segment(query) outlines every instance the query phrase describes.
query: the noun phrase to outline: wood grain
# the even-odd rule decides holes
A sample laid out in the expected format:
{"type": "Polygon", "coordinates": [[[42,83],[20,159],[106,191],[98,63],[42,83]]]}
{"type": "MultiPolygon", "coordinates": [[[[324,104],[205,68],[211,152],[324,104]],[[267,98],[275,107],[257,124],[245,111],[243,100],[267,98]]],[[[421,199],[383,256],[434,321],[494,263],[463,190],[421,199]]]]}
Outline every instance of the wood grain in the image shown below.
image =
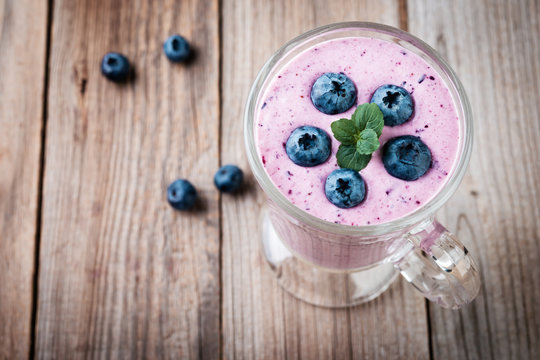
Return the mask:
{"type": "Polygon", "coordinates": [[[219,196],[211,180],[218,163],[219,95],[218,1],[77,1],[55,0],[53,13],[48,122],[47,130],[37,324],[37,357],[42,358],[218,358],[220,345],[219,326],[220,293],[219,250],[219,196]],[[198,189],[201,200],[195,212],[182,213],[173,211],[166,201],[166,186],[178,177],[189,178],[198,189]],[[125,53],[135,67],[135,77],[127,85],[108,82],[100,73],[100,59],[108,50],[125,53]],[[196,51],[196,60],[188,64],[171,64],[162,52],[162,42],[172,33],[180,33],[190,40],[196,51]]]}
{"type": "Polygon", "coordinates": [[[475,118],[476,142],[469,172],[457,194],[444,208],[440,218],[446,222],[470,248],[479,260],[483,276],[482,294],[471,306],[456,312],[449,312],[430,305],[430,311],[434,359],[540,359],[540,313],[538,305],[540,298],[540,177],[539,153],[540,120],[540,4],[533,0],[508,1],[500,0],[436,2],[412,0],[408,5],[411,32],[421,37],[443,53],[460,76],[469,95],[475,118]]]}
{"type": "Polygon", "coordinates": [[[43,121],[43,97],[45,74],[47,31],[47,3],[43,1],[38,2],[32,1],[0,0],[0,85],[0,285],[2,289],[0,297],[0,359],[11,359],[28,358],[30,350],[33,284],[39,186],[40,158],[42,144],[41,133],[43,121]]]}
{"type": "Polygon", "coordinates": [[[295,299],[281,290],[270,274],[260,254],[258,222],[265,197],[258,188],[249,170],[242,139],[242,114],[248,91],[259,69],[270,55],[286,41],[312,28],[329,23],[348,20],[361,20],[382,22],[397,26],[399,21],[397,1],[344,1],[338,4],[321,1],[239,1],[223,0],[222,104],[223,110],[221,133],[221,163],[238,163],[246,170],[249,187],[242,196],[222,196],[223,352],[225,358],[240,358],[276,359],[293,358],[320,359],[367,358],[371,359],[428,358],[429,354],[425,304],[423,298],[398,282],[380,298],[368,304],[349,309],[335,310],[313,307],[295,299]]]}

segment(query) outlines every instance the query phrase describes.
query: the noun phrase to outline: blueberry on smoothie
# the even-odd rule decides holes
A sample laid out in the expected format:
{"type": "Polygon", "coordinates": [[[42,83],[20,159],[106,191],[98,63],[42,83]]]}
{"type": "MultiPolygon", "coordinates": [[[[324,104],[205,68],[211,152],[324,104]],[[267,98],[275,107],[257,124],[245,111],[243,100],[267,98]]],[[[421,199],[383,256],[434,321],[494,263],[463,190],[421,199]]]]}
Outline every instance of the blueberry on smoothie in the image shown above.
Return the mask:
{"type": "Polygon", "coordinates": [[[163,47],[165,53],[168,59],[173,62],[183,62],[189,59],[190,53],[190,46],[187,40],[183,37],[179,35],[172,35],[164,42],[163,47]]]}
{"type": "Polygon", "coordinates": [[[305,167],[312,167],[324,163],[329,157],[331,153],[331,140],[328,134],[323,130],[319,128],[311,126],[302,126],[295,129],[290,135],[285,146],[286,152],[291,161],[300,166],[305,167]]]}
{"type": "Polygon", "coordinates": [[[430,150],[426,144],[418,137],[410,135],[405,135],[392,138],[385,143],[382,154],[383,162],[385,168],[388,173],[394,177],[408,181],[414,181],[424,175],[431,166],[432,158],[430,150]]]}
{"type": "Polygon", "coordinates": [[[174,208],[178,210],[188,210],[194,207],[195,203],[197,199],[197,194],[196,190],[192,184],[188,181],[183,179],[178,179],[169,185],[167,192],[167,199],[170,205],[174,208]]]}
{"type": "Polygon", "coordinates": [[[399,86],[387,84],[378,88],[373,94],[370,102],[378,105],[384,117],[384,124],[387,126],[395,126],[400,125],[409,120],[413,112],[413,102],[411,96],[407,90],[399,86]]]}
{"type": "Polygon", "coordinates": [[[113,52],[108,52],[103,58],[101,64],[101,70],[102,74],[110,80],[117,82],[121,82],[127,79],[129,75],[130,69],[130,65],[128,59],[123,55],[119,53],[113,52]]]}
{"type": "Polygon", "coordinates": [[[218,190],[223,192],[230,193],[234,192],[238,190],[242,184],[243,180],[243,174],[242,170],[235,165],[228,164],[221,167],[215,174],[214,179],[214,183],[218,190]]]}
{"type": "Polygon", "coordinates": [[[327,178],[325,184],[325,194],[327,198],[331,203],[340,208],[351,208],[358,205],[364,200],[366,192],[365,182],[362,177],[357,171],[351,169],[343,168],[333,171],[327,178]]]}
{"type": "Polygon", "coordinates": [[[342,113],[350,109],[356,101],[357,97],[356,89],[354,83],[344,73],[329,73],[324,74],[317,79],[313,85],[311,91],[311,100],[314,106],[320,111],[328,115],[342,113]]]}

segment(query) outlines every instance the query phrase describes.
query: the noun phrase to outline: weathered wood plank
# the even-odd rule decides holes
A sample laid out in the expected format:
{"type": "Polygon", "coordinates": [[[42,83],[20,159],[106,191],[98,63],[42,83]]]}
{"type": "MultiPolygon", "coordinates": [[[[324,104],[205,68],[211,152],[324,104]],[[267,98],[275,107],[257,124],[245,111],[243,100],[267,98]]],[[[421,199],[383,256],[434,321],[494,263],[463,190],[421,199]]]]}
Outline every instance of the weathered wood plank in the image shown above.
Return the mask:
{"type": "Polygon", "coordinates": [[[41,133],[43,122],[43,116],[47,31],[47,1],[7,0],[0,0],[0,182],[0,283],[2,288],[0,298],[0,359],[16,359],[28,357],[31,343],[31,327],[36,229],[37,225],[40,163],[40,155],[42,144],[41,133]]]}
{"type": "Polygon", "coordinates": [[[218,165],[219,95],[219,62],[218,1],[74,1],[54,0],[48,119],[40,260],[37,336],[37,356],[45,358],[218,358],[220,345],[219,326],[219,196],[211,180],[218,165]],[[180,213],[172,210],[166,202],[166,186],[177,177],[186,177],[196,185],[202,199],[196,212],[180,213]],[[123,86],[109,82],[100,75],[100,59],[107,51],[118,51],[127,55],[135,66],[136,78],[123,86]],[[181,33],[192,42],[198,55],[190,64],[171,64],[162,53],[162,41],[172,33],[181,33]]]}
{"type": "Polygon", "coordinates": [[[540,130],[540,110],[538,106],[540,87],[540,5],[536,0],[507,1],[499,0],[438,2],[413,0],[408,3],[411,32],[421,37],[441,51],[460,76],[469,95],[475,118],[476,142],[469,172],[457,194],[445,207],[440,217],[468,244],[479,260],[483,274],[482,294],[472,305],[458,312],[450,312],[431,306],[433,352],[435,359],[540,359],[540,313],[538,306],[540,299],[540,184],[540,167],[538,162],[540,130]]]}
{"type": "Polygon", "coordinates": [[[398,1],[344,1],[339,4],[320,1],[234,1],[224,0],[223,5],[222,103],[223,109],[221,139],[221,163],[237,163],[247,170],[249,188],[241,197],[224,196],[222,200],[223,350],[225,358],[252,358],[267,359],[300,358],[318,359],[367,358],[373,359],[410,358],[429,358],[427,327],[424,300],[410,289],[404,290],[402,282],[398,282],[385,294],[374,302],[350,309],[330,310],[311,306],[295,299],[281,290],[269,273],[259,251],[258,227],[259,213],[264,203],[264,196],[249,171],[242,139],[242,114],[248,91],[256,73],[270,55],[287,40],[314,27],[333,22],[351,20],[367,20],[399,25],[398,1]]]}

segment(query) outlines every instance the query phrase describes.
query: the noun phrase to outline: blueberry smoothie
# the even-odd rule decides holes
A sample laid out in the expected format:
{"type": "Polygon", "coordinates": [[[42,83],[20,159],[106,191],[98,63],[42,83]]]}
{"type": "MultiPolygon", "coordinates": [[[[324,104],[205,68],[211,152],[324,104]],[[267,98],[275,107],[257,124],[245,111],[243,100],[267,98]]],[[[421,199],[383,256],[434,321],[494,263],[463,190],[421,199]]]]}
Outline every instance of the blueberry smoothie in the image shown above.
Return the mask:
{"type": "Polygon", "coordinates": [[[258,154],[265,170],[275,186],[292,204],[310,214],[328,222],[354,226],[362,226],[386,223],[408,215],[427,203],[443,188],[457,161],[460,144],[460,123],[449,88],[436,71],[420,56],[394,43],[374,38],[350,37],[326,41],[306,50],[295,57],[275,75],[259,98],[255,117],[258,154]]]}

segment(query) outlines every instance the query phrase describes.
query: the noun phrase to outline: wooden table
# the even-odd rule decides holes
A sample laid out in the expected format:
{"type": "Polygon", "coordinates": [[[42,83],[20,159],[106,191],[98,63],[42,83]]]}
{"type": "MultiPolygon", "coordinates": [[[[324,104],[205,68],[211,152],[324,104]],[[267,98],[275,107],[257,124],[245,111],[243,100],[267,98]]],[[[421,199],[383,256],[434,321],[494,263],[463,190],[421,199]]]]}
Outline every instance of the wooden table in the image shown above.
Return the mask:
{"type": "Polygon", "coordinates": [[[344,359],[540,359],[540,3],[535,0],[465,0],[443,1],[417,0],[272,1],[264,0],[107,1],[103,0],[0,0],[0,358],[171,358],[344,359]],[[242,138],[242,111],[249,87],[263,62],[285,41],[315,26],[346,20],[366,20],[399,26],[426,40],[446,57],[461,78],[470,97],[476,121],[475,149],[468,174],[453,198],[438,214],[476,255],[484,277],[481,294],[473,304],[460,311],[447,311],[428,303],[401,279],[375,301],[349,309],[331,310],[306,305],[283,292],[272,279],[258,251],[257,220],[264,198],[248,169],[242,138]],[[203,201],[199,212],[174,213],[165,200],[166,185],[177,177],[189,178],[197,185],[203,201]],[[100,58],[111,49],[125,53],[135,65],[136,80],[124,85],[111,84],[100,75],[100,58]],[[212,182],[213,172],[223,163],[236,163],[246,170],[248,187],[240,196],[219,195],[212,182]],[[162,55],[162,41],[173,32],[185,35],[196,48],[196,59],[188,65],[173,65],[162,55]]]}

